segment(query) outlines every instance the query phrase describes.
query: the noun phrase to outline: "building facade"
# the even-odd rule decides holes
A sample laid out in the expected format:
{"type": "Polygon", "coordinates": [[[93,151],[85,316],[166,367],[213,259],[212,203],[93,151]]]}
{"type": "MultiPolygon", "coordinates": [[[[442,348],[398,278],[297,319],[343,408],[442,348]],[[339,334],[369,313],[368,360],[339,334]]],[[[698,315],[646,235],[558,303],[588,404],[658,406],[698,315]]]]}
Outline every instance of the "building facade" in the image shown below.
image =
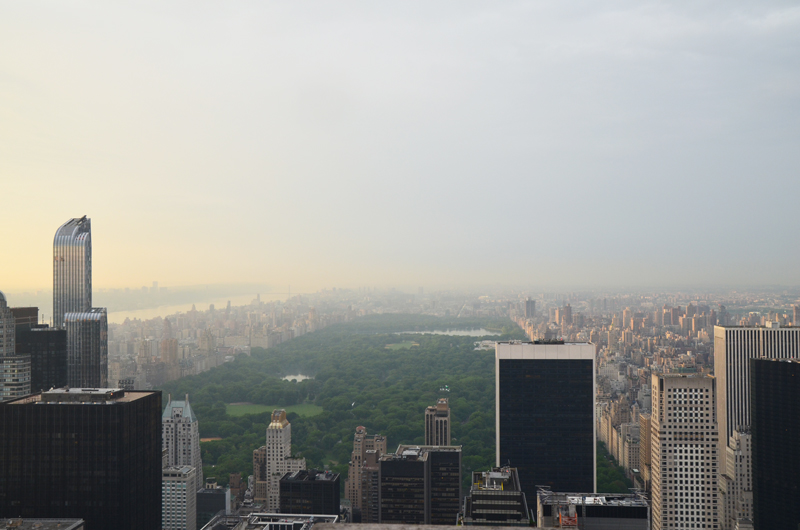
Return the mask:
{"type": "Polygon", "coordinates": [[[752,477],[752,438],[750,432],[743,432],[735,431],[727,446],[722,449],[726,451],[726,468],[719,476],[720,502],[720,509],[722,517],[722,530],[735,530],[737,522],[742,519],[752,519],[753,515],[752,508],[753,500],[752,477]]]}
{"type": "Polygon", "coordinates": [[[287,419],[285,410],[277,409],[272,412],[271,421],[266,431],[266,444],[255,451],[253,456],[255,485],[254,502],[264,505],[265,512],[277,513],[280,507],[280,480],[285,474],[306,469],[305,459],[292,458],[291,447],[291,426],[287,419]]]}
{"type": "Polygon", "coordinates": [[[409,446],[399,445],[395,454],[388,454],[381,457],[379,463],[380,470],[379,517],[381,524],[416,524],[453,525],[457,519],[460,509],[461,493],[461,446],[409,446]]]}
{"type": "Polygon", "coordinates": [[[29,356],[31,369],[30,378],[31,391],[37,392],[67,386],[67,332],[63,329],[52,328],[45,324],[23,325],[18,324],[16,329],[17,349],[18,354],[29,356]]]}
{"type": "Polygon", "coordinates": [[[301,470],[285,474],[280,480],[280,506],[279,513],[290,514],[316,514],[339,515],[340,511],[340,475],[336,473],[314,470],[301,470]]]}
{"type": "Polygon", "coordinates": [[[53,325],[57,328],[64,328],[64,314],[69,313],[79,313],[89,311],[92,307],[92,261],[91,220],[85,216],[71,219],[62,225],[56,232],[53,245],[54,272],[53,277],[53,325]]]}
{"type": "Polygon", "coordinates": [[[787,528],[795,529],[800,525],[800,455],[798,451],[800,436],[800,360],[772,359],[752,359],[750,363],[752,418],[753,495],[753,521],[755,529],[787,528]]]}
{"type": "Polygon", "coordinates": [[[0,291],[0,401],[7,400],[26,395],[30,393],[30,384],[31,374],[30,357],[17,354],[16,349],[16,341],[15,318],[8,305],[4,294],[0,291]]]}
{"type": "Polygon", "coordinates": [[[459,519],[459,523],[465,526],[531,526],[531,520],[525,494],[521,491],[516,468],[494,468],[485,472],[473,472],[470,492],[464,499],[463,507],[459,519]]]}
{"type": "Polygon", "coordinates": [[[372,477],[364,478],[364,467],[368,452],[375,451],[375,460],[372,471],[377,467],[377,461],[382,455],[387,453],[387,438],[379,434],[368,435],[365,426],[358,426],[354,436],[353,449],[349,463],[348,478],[345,482],[345,498],[350,500],[353,511],[360,510],[363,522],[378,522],[378,511],[374,507],[370,510],[365,505],[365,495],[364,486],[369,484],[372,477]],[[369,518],[365,518],[365,512],[370,511],[369,518]]]}
{"type": "Polygon", "coordinates": [[[720,529],[721,518],[718,500],[718,479],[721,445],[718,440],[718,425],[716,419],[716,379],[708,376],[665,375],[653,374],[652,379],[651,452],[652,512],[652,530],[698,528],[720,529]]]}
{"type": "Polygon", "coordinates": [[[591,493],[558,493],[545,489],[539,489],[536,499],[537,528],[580,528],[596,530],[650,530],[650,509],[647,499],[637,494],[608,494],[598,495],[591,493]]]}
{"type": "Polygon", "coordinates": [[[0,404],[0,517],[83,518],[91,530],[135,530],[159,528],[161,523],[161,463],[160,422],[161,392],[127,392],[116,389],[55,389],[0,404]]]}
{"type": "Polygon", "coordinates": [[[107,388],[108,364],[108,330],[107,313],[105,308],[91,308],[82,312],[71,312],[64,314],[64,323],[67,333],[67,384],[71,387],[96,388],[107,388]]]}
{"type": "MultiPolygon", "coordinates": [[[[720,437],[726,445],[736,431],[747,431],[750,427],[750,367],[749,360],[753,358],[800,358],[800,327],[780,327],[775,323],[770,323],[771,327],[714,326],[714,373],[717,380],[718,393],[717,414],[720,425],[720,437]]],[[[725,455],[723,453],[723,469],[726,469],[725,455]]]]}
{"type": "Polygon", "coordinates": [[[162,507],[161,530],[196,530],[197,495],[196,480],[195,476],[196,472],[195,468],[190,466],[169,466],[162,469],[162,507]]]}
{"type": "Polygon", "coordinates": [[[15,319],[11,309],[8,305],[5,295],[0,290],[0,357],[13,356],[16,354],[15,341],[15,319]]]}
{"type": "Polygon", "coordinates": [[[436,405],[427,407],[425,413],[425,445],[438,445],[447,446],[451,445],[450,414],[450,410],[447,398],[439,398],[436,405]]]}
{"type": "Polygon", "coordinates": [[[595,346],[590,343],[565,343],[561,341],[536,341],[532,342],[505,342],[496,344],[496,465],[518,468],[521,489],[529,496],[535,495],[539,485],[549,486],[556,491],[596,491],[595,368],[595,346]]]}
{"type": "Polygon", "coordinates": [[[195,470],[192,474],[193,482],[192,487],[195,491],[203,487],[204,483],[200,444],[199,423],[191,407],[188,394],[183,401],[173,401],[170,394],[168,398],[168,403],[161,416],[162,428],[162,449],[166,451],[167,465],[171,467],[176,466],[180,467],[191,466],[195,470]]]}

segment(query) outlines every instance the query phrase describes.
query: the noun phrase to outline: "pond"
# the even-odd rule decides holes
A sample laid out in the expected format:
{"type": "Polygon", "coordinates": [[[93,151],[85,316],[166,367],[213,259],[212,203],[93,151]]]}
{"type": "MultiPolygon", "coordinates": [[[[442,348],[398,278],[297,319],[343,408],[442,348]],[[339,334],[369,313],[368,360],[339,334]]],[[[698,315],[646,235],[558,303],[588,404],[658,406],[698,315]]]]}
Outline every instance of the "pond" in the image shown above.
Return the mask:
{"type": "Polygon", "coordinates": [[[308,379],[313,379],[313,376],[309,376],[302,374],[298,374],[294,375],[288,375],[283,377],[282,379],[287,381],[296,380],[299,382],[308,379]]]}
{"type": "Polygon", "coordinates": [[[477,329],[463,330],[444,330],[422,331],[409,331],[398,333],[399,334],[432,334],[437,335],[460,336],[482,337],[483,336],[497,336],[501,334],[482,328],[477,329]]]}

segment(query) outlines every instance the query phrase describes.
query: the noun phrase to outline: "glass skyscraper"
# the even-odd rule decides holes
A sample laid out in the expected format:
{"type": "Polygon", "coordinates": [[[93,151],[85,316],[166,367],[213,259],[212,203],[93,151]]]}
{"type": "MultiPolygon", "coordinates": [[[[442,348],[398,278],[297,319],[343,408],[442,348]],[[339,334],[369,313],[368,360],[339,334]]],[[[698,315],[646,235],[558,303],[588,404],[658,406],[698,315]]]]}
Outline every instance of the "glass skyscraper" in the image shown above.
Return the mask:
{"type": "Polygon", "coordinates": [[[71,219],[62,225],[57,231],[54,238],[53,257],[54,261],[53,272],[53,324],[55,328],[64,328],[64,314],[71,312],[81,312],[88,311],[92,306],[92,269],[91,220],[84,216],[71,219]]]}
{"type": "Polygon", "coordinates": [[[64,317],[64,322],[67,332],[67,385],[71,387],[104,388],[108,386],[107,380],[108,364],[108,330],[107,313],[105,308],[92,308],[86,311],[67,313],[64,317]]]}
{"type": "Polygon", "coordinates": [[[496,344],[496,435],[497,467],[508,466],[517,468],[522,492],[535,499],[537,486],[549,486],[553,492],[596,492],[595,369],[595,346],[590,343],[565,343],[561,341],[537,341],[533,342],[500,342],[496,344]]]}

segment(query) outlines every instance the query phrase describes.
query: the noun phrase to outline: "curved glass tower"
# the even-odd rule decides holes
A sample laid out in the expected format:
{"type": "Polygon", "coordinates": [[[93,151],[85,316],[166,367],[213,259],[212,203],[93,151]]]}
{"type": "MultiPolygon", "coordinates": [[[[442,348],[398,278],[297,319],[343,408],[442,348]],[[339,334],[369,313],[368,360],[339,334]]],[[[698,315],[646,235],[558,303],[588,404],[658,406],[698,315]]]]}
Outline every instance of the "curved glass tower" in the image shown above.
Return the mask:
{"type": "Polygon", "coordinates": [[[84,312],[90,310],[92,306],[91,231],[91,220],[84,216],[71,219],[62,225],[57,231],[54,238],[53,301],[53,324],[55,328],[64,328],[64,314],[71,312],[84,312]]]}

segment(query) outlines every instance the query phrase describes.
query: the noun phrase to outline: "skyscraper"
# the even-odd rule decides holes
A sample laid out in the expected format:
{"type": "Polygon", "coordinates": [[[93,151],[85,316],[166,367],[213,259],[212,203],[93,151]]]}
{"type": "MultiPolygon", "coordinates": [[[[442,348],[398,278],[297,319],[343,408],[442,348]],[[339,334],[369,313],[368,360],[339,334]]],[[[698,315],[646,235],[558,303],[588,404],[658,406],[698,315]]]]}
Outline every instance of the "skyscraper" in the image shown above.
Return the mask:
{"type": "Polygon", "coordinates": [[[758,529],[786,528],[793,529],[800,527],[800,480],[800,453],[797,448],[800,437],[800,360],[772,359],[754,359],[750,360],[752,420],[753,494],[754,527],[758,529]]]}
{"type": "MultiPolygon", "coordinates": [[[[749,360],[753,358],[800,358],[800,327],[779,327],[759,327],[715,326],[714,357],[714,373],[718,383],[717,417],[720,425],[720,437],[723,447],[727,447],[735,431],[747,431],[750,427],[750,367],[749,360]]],[[[723,461],[722,470],[726,469],[726,451],[723,450],[723,461]]]]}
{"type": "Polygon", "coordinates": [[[196,472],[195,468],[191,466],[169,466],[162,469],[162,495],[161,530],[196,530],[197,503],[196,472]]]}
{"type": "Polygon", "coordinates": [[[537,341],[533,342],[502,342],[496,344],[496,467],[510,466],[517,467],[522,491],[531,498],[535,497],[538,485],[550,486],[553,491],[596,492],[595,367],[595,346],[590,343],[565,343],[561,341],[537,341]]]}
{"type": "Polygon", "coordinates": [[[651,457],[652,489],[652,530],[696,528],[719,529],[721,519],[718,504],[719,441],[715,407],[716,383],[714,377],[671,374],[666,375],[652,374],[651,457]]]}
{"type": "Polygon", "coordinates": [[[525,318],[528,319],[534,318],[535,314],[535,307],[536,303],[535,300],[532,300],[528,297],[525,302],[525,318]]]}
{"type": "MultiPolygon", "coordinates": [[[[373,451],[373,467],[377,467],[377,460],[387,452],[387,438],[379,434],[368,435],[365,426],[358,426],[354,436],[353,449],[348,471],[348,478],[345,482],[345,497],[350,500],[353,508],[362,510],[362,522],[378,523],[378,511],[364,505],[370,501],[364,497],[368,494],[364,489],[365,484],[364,467],[367,461],[367,455],[369,451],[373,451]]],[[[366,481],[367,486],[371,483],[366,481]]]]}
{"type": "Polygon", "coordinates": [[[0,517],[84,518],[90,530],[147,530],[161,528],[161,493],[160,392],[132,392],[115,389],[55,389],[0,404],[0,517]]]}
{"type": "Polygon", "coordinates": [[[280,479],[284,474],[307,469],[305,459],[296,459],[291,457],[291,426],[287,419],[285,409],[275,409],[272,414],[271,421],[266,431],[266,444],[253,452],[255,490],[254,499],[256,503],[264,504],[266,513],[277,513],[280,507],[280,479]]]}
{"type": "Polygon", "coordinates": [[[447,398],[439,398],[436,405],[427,407],[425,413],[425,445],[436,446],[447,446],[451,445],[450,417],[450,410],[447,398]]]}
{"type": "Polygon", "coordinates": [[[107,313],[105,308],[91,308],[87,311],[65,313],[64,322],[67,332],[67,383],[70,387],[101,388],[107,387],[108,363],[108,330],[107,313]]]}
{"type": "Polygon", "coordinates": [[[64,324],[64,314],[72,312],[86,312],[92,307],[92,265],[91,220],[84,216],[71,219],[62,225],[57,231],[54,238],[53,301],[53,323],[55,328],[62,328],[64,324]]]}
{"type": "Polygon", "coordinates": [[[192,473],[192,487],[195,491],[203,487],[203,470],[201,456],[199,428],[199,423],[189,403],[188,393],[183,401],[173,401],[170,395],[166,406],[161,417],[162,425],[162,447],[167,453],[167,465],[181,467],[190,466],[196,470],[192,473]]]}
{"type": "Polygon", "coordinates": [[[15,318],[8,305],[4,294],[0,291],[0,401],[30,394],[31,365],[29,356],[18,355],[16,351],[16,341],[15,318]]]}

